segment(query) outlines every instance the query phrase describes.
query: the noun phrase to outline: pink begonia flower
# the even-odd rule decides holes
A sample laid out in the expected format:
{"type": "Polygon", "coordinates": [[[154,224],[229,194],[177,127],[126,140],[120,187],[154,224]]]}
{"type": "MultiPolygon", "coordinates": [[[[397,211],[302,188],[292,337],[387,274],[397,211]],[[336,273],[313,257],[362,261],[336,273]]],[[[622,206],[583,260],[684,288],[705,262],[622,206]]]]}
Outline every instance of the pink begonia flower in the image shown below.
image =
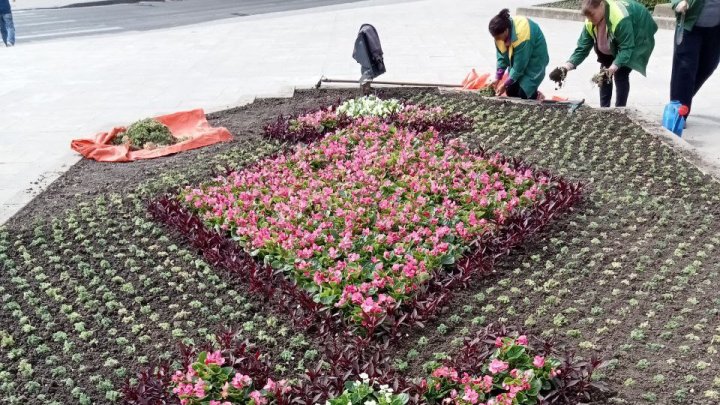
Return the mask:
{"type": "Polygon", "coordinates": [[[293,389],[292,388],[288,383],[287,380],[284,379],[277,382],[277,386],[280,392],[284,394],[289,392],[293,389]]]}
{"type": "Polygon", "coordinates": [[[221,396],[224,400],[225,399],[228,397],[229,393],[229,389],[230,385],[229,382],[225,382],[225,383],[222,388],[221,392],[221,396]]]}
{"type": "Polygon", "coordinates": [[[185,383],[181,382],[173,389],[173,393],[177,394],[179,396],[187,395],[191,395],[193,393],[194,389],[192,384],[190,383],[185,383]]]}
{"type": "Polygon", "coordinates": [[[205,390],[206,386],[206,382],[202,379],[198,379],[193,388],[194,394],[197,398],[203,398],[207,395],[205,390]]]}
{"type": "Polygon", "coordinates": [[[535,356],[534,358],[533,365],[536,367],[540,368],[544,367],[545,362],[545,358],[542,356],[535,356]]]}
{"type": "Polygon", "coordinates": [[[489,367],[489,371],[493,374],[496,374],[503,371],[507,370],[509,366],[509,364],[498,359],[493,359],[489,367]]]}
{"type": "Polygon", "coordinates": [[[249,396],[253,400],[256,405],[263,405],[267,404],[268,400],[264,397],[262,396],[261,392],[256,390],[256,391],[251,392],[249,396]]]}
{"type": "Polygon", "coordinates": [[[272,379],[268,378],[267,382],[263,389],[266,390],[270,391],[274,391],[276,388],[276,384],[272,379]]]}
{"type": "Polygon", "coordinates": [[[186,379],[189,380],[190,380],[197,375],[197,374],[194,369],[193,369],[191,364],[187,366],[186,379]]]}
{"type": "Polygon", "coordinates": [[[464,395],[462,399],[465,401],[469,402],[472,404],[477,404],[479,398],[479,394],[469,386],[465,386],[465,390],[464,395]]]}
{"type": "Polygon", "coordinates": [[[185,373],[179,370],[177,370],[172,377],[172,382],[177,383],[181,382],[185,380],[185,373]]]}
{"type": "Polygon", "coordinates": [[[209,403],[209,405],[232,405],[230,402],[226,401],[220,402],[222,401],[215,400],[211,400],[209,403]]]}
{"type": "Polygon", "coordinates": [[[364,313],[369,314],[369,315],[383,313],[382,308],[380,308],[378,304],[374,301],[372,297],[367,297],[363,303],[362,303],[361,307],[364,313]]]}
{"type": "Polygon", "coordinates": [[[497,337],[495,341],[495,346],[498,348],[503,347],[504,343],[502,338],[501,337],[497,337]]]}
{"type": "Polygon", "coordinates": [[[456,370],[455,369],[444,366],[442,366],[434,371],[432,374],[433,377],[440,378],[448,378],[452,380],[457,380],[458,378],[458,374],[456,370]]]}
{"type": "Polygon", "coordinates": [[[483,377],[484,389],[485,387],[486,392],[490,392],[492,390],[494,382],[493,378],[490,376],[487,375],[483,377]]]}
{"type": "Polygon", "coordinates": [[[240,390],[251,385],[252,381],[250,377],[249,376],[238,373],[236,373],[232,381],[231,380],[231,385],[235,388],[240,390]]]}
{"type": "Polygon", "coordinates": [[[519,345],[527,346],[528,344],[528,339],[526,335],[522,335],[517,338],[516,343],[519,345]]]}
{"type": "Polygon", "coordinates": [[[222,356],[221,351],[216,351],[208,354],[205,360],[205,364],[207,365],[214,364],[218,364],[216,365],[221,366],[225,363],[225,359],[222,356]]]}

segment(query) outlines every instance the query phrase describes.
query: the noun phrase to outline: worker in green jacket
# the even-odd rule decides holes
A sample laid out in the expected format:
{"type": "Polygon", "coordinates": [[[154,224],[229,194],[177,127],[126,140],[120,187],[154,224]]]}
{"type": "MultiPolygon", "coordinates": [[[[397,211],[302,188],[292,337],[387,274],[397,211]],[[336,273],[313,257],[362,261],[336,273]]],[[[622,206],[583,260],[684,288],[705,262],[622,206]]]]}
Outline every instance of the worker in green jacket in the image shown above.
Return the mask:
{"type": "Polygon", "coordinates": [[[603,71],[609,76],[600,83],[600,107],[610,107],[613,90],[613,78],[617,89],[615,107],[626,107],[630,87],[629,76],[633,69],[645,76],[648,62],[655,45],[654,35],[658,28],[647,8],[634,0],[583,0],[582,11],[586,18],[585,25],[578,41],[576,49],[565,66],[557,69],[564,69],[564,74],[580,65],[594,48],[603,71]]]}
{"type": "Polygon", "coordinates": [[[516,16],[511,18],[508,9],[504,9],[489,22],[489,30],[496,43],[497,69],[494,85],[498,96],[504,93],[511,97],[518,97],[524,99],[536,99],[538,95],[538,89],[545,76],[545,72],[550,60],[545,39],[539,25],[525,17],[516,16]],[[502,78],[509,67],[508,77],[504,82],[502,78]]]}
{"type": "Polygon", "coordinates": [[[677,15],[677,37],[674,49],[671,82],[671,100],[677,101],[691,109],[693,99],[705,82],[709,79],[720,63],[720,0],[672,0],[672,5],[677,15]]]}

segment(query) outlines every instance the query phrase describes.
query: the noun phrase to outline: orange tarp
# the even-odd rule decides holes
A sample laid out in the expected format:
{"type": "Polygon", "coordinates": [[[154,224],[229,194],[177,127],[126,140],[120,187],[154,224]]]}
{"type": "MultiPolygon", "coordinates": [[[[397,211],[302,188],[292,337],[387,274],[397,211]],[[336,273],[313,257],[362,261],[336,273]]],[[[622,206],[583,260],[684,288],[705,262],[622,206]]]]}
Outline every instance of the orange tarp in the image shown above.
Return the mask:
{"type": "MultiPolygon", "coordinates": [[[[488,87],[492,81],[491,74],[487,73],[482,74],[478,74],[474,68],[466,76],[462,83],[463,89],[468,90],[480,90],[488,87]]],[[[552,96],[550,100],[557,101],[567,101],[568,98],[556,96],[552,96]]],[[[538,92],[538,100],[545,100],[545,97],[542,93],[538,92]]],[[[501,80],[507,80],[508,73],[506,72],[501,80]]]]}
{"type": "Polygon", "coordinates": [[[478,74],[475,69],[472,69],[465,78],[462,82],[463,89],[470,90],[478,90],[486,88],[490,84],[491,80],[489,73],[482,74],[478,74]]]}
{"type": "Polygon", "coordinates": [[[232,135],[225,127],[211,127],[202,109],[188,111],[155,117],[158,121],[167,126],[175,138],[184,140],[175,144],[148,150],[132,150],[126,145],[113,145],[112,141],[120,133],[125,131],[125,127],[115,127],[109,132],[98,133],[94,139],[76,139],[71,142],[71,148],[87,158],[105,162],[126,162],[143,159],[151,159],[218,143],[232,140],[232,135]]]}

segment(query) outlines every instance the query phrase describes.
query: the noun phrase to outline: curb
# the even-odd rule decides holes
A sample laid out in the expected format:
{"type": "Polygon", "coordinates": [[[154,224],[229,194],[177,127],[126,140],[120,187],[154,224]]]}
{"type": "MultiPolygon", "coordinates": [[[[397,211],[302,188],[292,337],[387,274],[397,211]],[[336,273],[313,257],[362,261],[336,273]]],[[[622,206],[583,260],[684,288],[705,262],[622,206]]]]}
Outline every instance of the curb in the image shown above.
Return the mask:
{"type": "Polygon", "coordinates": [[[45,171],[42,173],[25,188],[19,191],[7,200],[0,203],[0,228],[17,214],[21,212],[28,204],[43,192],[73,166],[83,158],[70,150],[55,161],[53,165],[54,169],[45,171]]]}
{"type": "MultiPolygon", "coordinates": [[[[529,17],[553,19],[560,20],[577,21],[581,22],[585,20],[578,10],[552,8],[544,7],[533,7],[518,7],[515,14],[529,17]]],[[[676,26],[676,22],[675,18],[652,16],[660,29],[669,29],[674,30],[676,26]]]]}

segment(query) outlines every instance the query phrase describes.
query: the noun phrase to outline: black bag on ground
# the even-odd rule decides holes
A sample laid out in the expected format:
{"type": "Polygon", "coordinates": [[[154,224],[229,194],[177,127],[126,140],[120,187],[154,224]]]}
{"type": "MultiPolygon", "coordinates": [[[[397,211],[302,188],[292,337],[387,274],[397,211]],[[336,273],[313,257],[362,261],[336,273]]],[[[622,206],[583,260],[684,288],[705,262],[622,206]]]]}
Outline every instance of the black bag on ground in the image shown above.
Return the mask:
{"type": "Polygon", "coordinates": [[[383,53],[378,35],[376,30],[371,24],[363,24],[360,29],[357,36],[353,53],[353,57],[361,66],[361,75],[360,82],[366,82],[386,72],[383,57],[383,53]]]}

